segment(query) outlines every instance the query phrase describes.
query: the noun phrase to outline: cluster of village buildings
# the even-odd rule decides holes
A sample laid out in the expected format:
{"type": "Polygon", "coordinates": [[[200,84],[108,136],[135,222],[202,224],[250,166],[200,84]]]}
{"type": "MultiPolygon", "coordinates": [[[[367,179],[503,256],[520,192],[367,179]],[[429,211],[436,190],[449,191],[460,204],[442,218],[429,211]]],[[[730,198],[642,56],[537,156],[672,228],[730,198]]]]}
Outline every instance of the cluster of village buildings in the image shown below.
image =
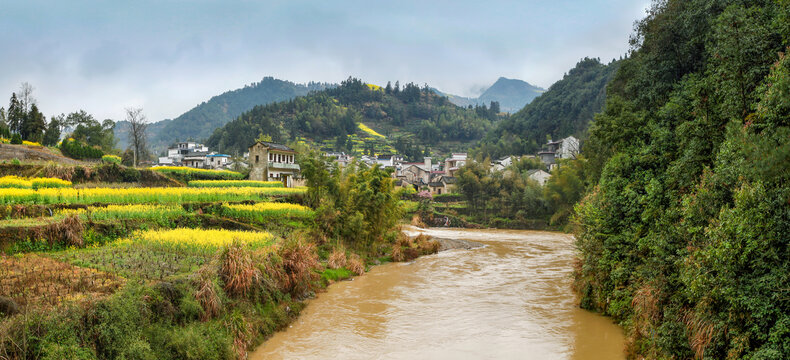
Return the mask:
{"type": "MultiPolygon", "coordinates": [[[[191,142],[177,143],[168,149],[168,156],[159,158],[159,165],[180,166],[208,169],[231,169],[240,166],[250,168],[250,180],[282,181],[284,185],[290,187],[302,185],[299,165],[296,161],[296,152],[288,146],[259,140],[249,148],[249,152],[244,154],[245,161],[240,161],[236,165],[229,155],[212,152],[202,144],[191,142]]],[[[425,157],[423,162],[405,162],[401,155],[362,156],[357,160],[370,165],[378,164],[382,167],[392,169],[397,186],[428,190],[435,195],[449,193],[456,184],[456,172],[468,162],[467,153],[453,153],[441,162],[433,162],[432,157],[425,157]]],[[[572,136],[558,141],[549,141],[537,155],[525,155],[525,157],[539,158],[550,171],[557,166],[557,159],[573,159],[579,151],[579,140],[572,136]]],[[[491,171],[502,171],[521,157],[509,156],[491,162],[491,171]]],[[[324,154],[343,167],[355,160],[351,155],[340,152],[331,152],[324,154]]],[[[529,177],[543,186],[552,174],[543,170],[535,169],[528,172],[529,177]]]]}

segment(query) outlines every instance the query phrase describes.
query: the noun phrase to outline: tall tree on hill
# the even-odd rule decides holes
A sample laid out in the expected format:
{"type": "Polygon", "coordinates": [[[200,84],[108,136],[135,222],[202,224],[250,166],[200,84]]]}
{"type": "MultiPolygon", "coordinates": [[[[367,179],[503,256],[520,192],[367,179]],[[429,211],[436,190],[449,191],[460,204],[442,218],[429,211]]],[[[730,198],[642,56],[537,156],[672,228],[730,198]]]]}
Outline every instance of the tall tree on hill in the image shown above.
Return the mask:
{"type": "Polygon", "coordinates": [[[26,82],[24,82],[20,85],[20,89],[18,95],[19,103],[24,113],[27,114],[31,109],[34,104],[36,104],[36,99],[32,95],[34,88],[32,85],[26,82]]]}
{"type": "Polygon", "coordinates": [[[43,134],[46,129],[46,125],[45,116],[39,110],[36,104],[32,103],[29,110],[23,118],[23,121],[21,125],[21,130],[20,134],[24,139],[37,142],[41,142],[43,139],[43,134]]]}
{"type": "Polygon", "coordinates": [[[7,120],[9,128],[12,133],[19,133],[20,128],[23,118],[24,114],[22,110],[18,99],[16,93],[12,93],[7,114],[7,120]]]}
{"type": "Polygon", "coordinates": [[[132,147],[133,153],[133,165],[137,167],[139,158],[145,153],[146,141],[146,132],[147,125],[145,116],[142,112],[143,108],[126,108],[126,121],[128,121],[130,125],[129,141],[132,147]]]}
{"type": "Polygon", "coordinates": [[[10,138],[10,132],[7,125],[7,118],[5,109],[2,107],[0,107],[0,137],[9,138],[10,138]]]}

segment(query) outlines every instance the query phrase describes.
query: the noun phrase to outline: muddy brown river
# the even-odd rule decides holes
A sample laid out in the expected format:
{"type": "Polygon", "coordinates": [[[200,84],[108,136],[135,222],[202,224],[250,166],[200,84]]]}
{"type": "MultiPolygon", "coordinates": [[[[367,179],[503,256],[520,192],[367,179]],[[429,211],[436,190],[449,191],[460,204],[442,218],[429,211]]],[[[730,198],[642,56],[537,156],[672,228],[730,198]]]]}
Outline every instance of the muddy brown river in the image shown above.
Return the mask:
{"type": "Polygon", "coordinates": [[[334,284],[310,302],[299,318],[285,331],[277,333],[250,355],[250,359],[588,359],[624,359],[622,330],[607,318],[579,309],[570,286],[571,263],[574,253],[573,240],[570,235],[535,231],[428,229],[419,231],[438,237],[481,242],[485,247],[469,250],[453,250],[419,258],[411,263],[394,263],[375,267],[366,275],[334,284]]]}

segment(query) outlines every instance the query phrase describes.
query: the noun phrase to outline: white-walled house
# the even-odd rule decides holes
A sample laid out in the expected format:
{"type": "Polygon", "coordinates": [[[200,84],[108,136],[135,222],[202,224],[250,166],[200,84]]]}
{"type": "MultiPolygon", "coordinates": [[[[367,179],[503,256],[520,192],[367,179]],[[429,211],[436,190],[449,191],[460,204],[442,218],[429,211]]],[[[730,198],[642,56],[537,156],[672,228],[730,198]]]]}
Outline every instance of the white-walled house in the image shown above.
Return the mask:
{"type": "Polygon", "coordinates": [[[539,169],[532,169],[527,172],[528,178],[537,182],[542,186],[544,186],[551,176],[551,174],[543,170],[539,169]]]}

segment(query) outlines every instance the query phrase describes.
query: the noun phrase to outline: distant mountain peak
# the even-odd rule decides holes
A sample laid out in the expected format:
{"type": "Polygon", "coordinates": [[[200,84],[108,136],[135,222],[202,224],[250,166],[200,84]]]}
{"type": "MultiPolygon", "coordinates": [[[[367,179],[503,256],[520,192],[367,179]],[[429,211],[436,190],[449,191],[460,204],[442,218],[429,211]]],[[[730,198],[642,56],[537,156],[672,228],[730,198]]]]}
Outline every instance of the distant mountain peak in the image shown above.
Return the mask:
{"type": "Polygon", "coordinates": [[[459,106],[465,107],[469,105],[488,105],[493,101],[499,102],[500,108],[503,112],[507,112],[514,113],[528,104],[546,90],[519,79],[512,79],[501,76],[477,98],[471,98],[458,96],[437,91],[437,93],[447,96],[451,102],[459,106]]]}

